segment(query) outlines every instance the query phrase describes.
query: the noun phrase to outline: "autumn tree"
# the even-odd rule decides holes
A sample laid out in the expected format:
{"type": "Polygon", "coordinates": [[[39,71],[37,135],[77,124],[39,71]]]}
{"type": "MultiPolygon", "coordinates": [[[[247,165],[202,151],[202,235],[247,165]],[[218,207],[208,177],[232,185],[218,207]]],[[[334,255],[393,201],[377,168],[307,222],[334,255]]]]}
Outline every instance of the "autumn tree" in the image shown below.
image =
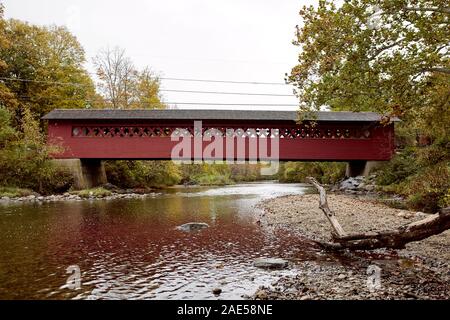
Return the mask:
{"type": "Polygon", "coordinates": [[[43,27],[33,25],[14,19],[2,22],[1,32],[7,44],[0,47],[0,59],[3,63],[0,72],[0,82],[2,86],[8,88],[8,92],[12,94],[17,103],[8,103],[17,119],[16,123],[20,123],[23,109],[29,109],[37,118],[56,108],[84,108],[96,101],[95,88],[92,81],[84,67],[85,59],[84,50],[74,36],[64,27],[43,27]]]}
{"type": "Polygon", "coordinates": [[[159,90],[160,83],[158,78],[153,74],[149,68],[144,68],[141,72],[135,67],[130,58],[127,57],[124,49],[116,47],[113,49],[108,48],[101,50],[97,56],[92,59],[97,70],[97,75],[99,79],[98,88],[106,101],[106,105],[116,109],[144,108],[157,109],[166,107],[161,101],[159,90]]]}
{"type": "MultiPolygon", "coordinates": [[[[10,90],[5,82],[0,80],[0,105],[3,106],[8,107],[8,109],[14,109],[17,107],[18,103],[17,99],[15,98],[14,93],[10,90]]],[[[0,4],[0,51],[4,51],[9,48],[10,44],[9,40],[6,35],[6,25],[7,23],[4,18],[4,8],[2,4],[0,4]]],[[[0,55],[0,74],[4,75],[8,67],[8,66],[2,57],[0,55]]]]}
{"type": "Polygon", "coordinates": [[[160,86],[160,82],[151,70],[151,69],[147,67],[140,71],[137,72],[133,89],[133,97],[130,105],[133,108],[144,108],[161,109],[166,108],[166,105],[161,101],[161,97],[159,92],[160,86]]]}
{"type": "Polygon", "coordinates": [[[297,87],[296,91],[302,104],[302,109],[318,109],[326,105],[334,110],[375,111],[394,116],[398,116],[407,123],[431,132],[438,136],[448,135],[450,126],[449,104],[450,90],[450,61],[449,57],[450,35],[449,21],[450,11],[448,1],[440,0],[346,0],[339,7],[334,1],[320,0],[318,6],[303,7],[300,11],[302,23],[297,29],[297,35],[294,44],[300,47],[299,62],[293,69],[287,80],[297,87]]]}
{"type": "MultiPolygon", "coordinates": [[[[449,26],[450,8],[448,1],[440,0],[346,0],[338,5],[334,1],[320,0],[317,6],[305,6],[300,10],[301,24],[297,26],[297,32],[294,44],[299,47],[298,64],[293,67],[286,80],[295,86],[302,111],[316,110],[326,107],[332,110],[375,111],[386,115],[399,117],[402,121],[396,124],[397,141],[401,146],[396,155],[378,174],[377,183],[386,191],[403,195],[411,208],[433,212],[450,205],[450,98],[450,30],[449,26]],[[420,141],[425,137],[426,144],[420,141]]],[[[301,117],[306,112],[300,112],[301,117]]]]}

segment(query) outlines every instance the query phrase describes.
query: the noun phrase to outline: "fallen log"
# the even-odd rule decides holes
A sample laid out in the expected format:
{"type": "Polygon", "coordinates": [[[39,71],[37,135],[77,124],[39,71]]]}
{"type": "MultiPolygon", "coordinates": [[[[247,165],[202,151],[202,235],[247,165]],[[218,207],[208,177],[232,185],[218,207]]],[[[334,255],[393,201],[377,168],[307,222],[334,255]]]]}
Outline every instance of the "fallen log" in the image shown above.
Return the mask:
{"type": "Polygon", "coordinates": [[[385,248],[402,249],[408,243],[422,240],[431,236],[436,235],[450,229],[450,208],[442,209],[439,213],[433,214],[424,219],[404,225],[392,230],[355,234],[347,234],[338,221],[333,211],[329,208],[325,189],[313,177],[307,177],[308,181],[315,186],[319,193],[319,207],[323,212],[331,225],[333,230],[332,235],[332,242],[317,242],[326,249],[335,250],[341,250],[345,249],[354,250],[371,250],[381,248],[385,248]]]}

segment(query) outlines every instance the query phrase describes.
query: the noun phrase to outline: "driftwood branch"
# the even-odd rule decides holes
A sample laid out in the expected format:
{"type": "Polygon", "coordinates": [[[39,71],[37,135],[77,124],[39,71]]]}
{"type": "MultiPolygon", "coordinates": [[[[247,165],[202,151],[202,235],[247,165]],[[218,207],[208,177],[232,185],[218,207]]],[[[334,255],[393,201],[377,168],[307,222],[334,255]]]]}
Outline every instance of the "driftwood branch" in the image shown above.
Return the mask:
{"type": "Polygon", "coordinates": [[[337,220],[335,215],[333,211],[329,208],[325,189],[313,178],[308,178],[308,179],[316,188],[319,192],[320,199],[319,202],[319,207],[324,213],[328,220],[332,226],[334,231],[333,236],[335,238],[341,238],[346,236],[345,232],[337,220]]]}
{"type": "Polygon", "coordinates": [[[404,248],[407,243],[419,241],[434,235],[441,233],[450,228],[450,208],[442,209],[439,213],[431,215],[424,219],[398,227],[397,229],[384,231],[356,234],[352,234],[346,235],[336,218],[333,212],[329,209],[326,198],[326,190],[313,178],[307,178],[316,188],[319,192],[320,198],[319,207],[325,214],[333,228],[333,242],[319,242],[322,246],[328,249],[337,250],[347,249],[356,250],[369,250],[381,248],[390,248],[399,249],[404,248]]]}

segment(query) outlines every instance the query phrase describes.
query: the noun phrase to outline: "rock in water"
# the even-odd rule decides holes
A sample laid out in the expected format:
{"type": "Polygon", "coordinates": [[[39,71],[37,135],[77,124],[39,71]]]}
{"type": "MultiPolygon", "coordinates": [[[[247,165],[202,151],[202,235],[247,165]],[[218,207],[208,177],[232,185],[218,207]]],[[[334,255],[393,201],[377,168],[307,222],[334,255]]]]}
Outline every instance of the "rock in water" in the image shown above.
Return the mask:
{"type": "Polygon", "coordinates": [[[275,269],[279,269],[286,268],[288,265],[288,261],[283,259],[277,258],[259,258],[254,261],[253,265],[256,267],[260,268],[275,269]]]}
{"type": "Polygon", "coordinates": [[[177,227],[177,229],[183,231],[188,232],[201,230],[209,227],[209,225],[205,223],[195,222],[190,222],[177,227]]]}

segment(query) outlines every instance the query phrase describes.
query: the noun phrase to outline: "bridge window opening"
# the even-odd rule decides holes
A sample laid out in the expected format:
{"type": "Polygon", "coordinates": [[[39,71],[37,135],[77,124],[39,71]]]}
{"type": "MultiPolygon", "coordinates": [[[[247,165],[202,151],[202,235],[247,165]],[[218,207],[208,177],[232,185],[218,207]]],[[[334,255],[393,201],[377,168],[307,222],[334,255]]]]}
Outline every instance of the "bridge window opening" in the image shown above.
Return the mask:
{"type": "Polygon", "coordinates": [[[356,130],[352,128],[326,128],[318,127],[314,128],[296,127],[292,126],[286,127],[259,128],[245,127],[235,128],[213,127],[198,128],[192,127],[186,127],[182,128],[170,127],[135,126],[121,127],[111,126],[107,127],[91,126],[85,126],[81,127],[75,126],[70,130],[73,137],[95,137],[99,138],[114,137],[169,137],[172,135],[178,136],[188,134],[197,137],[207,136],[208,137],[220,135],[222,137],[259,138],[299,139],[306,139],[310,138],[321,139],[347,139],[351,138],[364,139],[370,139],[373,132],[369,129],[356,130]]]}
{"type": "Polygon", "coordinates": [[[347,128],[344,132],[344,134],[345,138],[349,138],[351,136],[349,128],[348,130],[347,128]]]}
{"type": "Polygon", "coordinates": [[[257,138],[258,136],[256,132],[256,129],[254,129],[248,128],[246,131],[246,136],[250,138],[257,138]]]}
{"type": "Polygon", "coordinates": [[[169,136],[171,133],[171,129],[166,127],[166,128],[163,129],[162,132],[163,130],[163,135],[165,136],[169,136]]]}
{"type": "Polygon", "coordinates": [[[77,136],[81,133],[81,129],[77,127],[74,127],[72,130],[72,134],[73,136],[77,136]]]}

